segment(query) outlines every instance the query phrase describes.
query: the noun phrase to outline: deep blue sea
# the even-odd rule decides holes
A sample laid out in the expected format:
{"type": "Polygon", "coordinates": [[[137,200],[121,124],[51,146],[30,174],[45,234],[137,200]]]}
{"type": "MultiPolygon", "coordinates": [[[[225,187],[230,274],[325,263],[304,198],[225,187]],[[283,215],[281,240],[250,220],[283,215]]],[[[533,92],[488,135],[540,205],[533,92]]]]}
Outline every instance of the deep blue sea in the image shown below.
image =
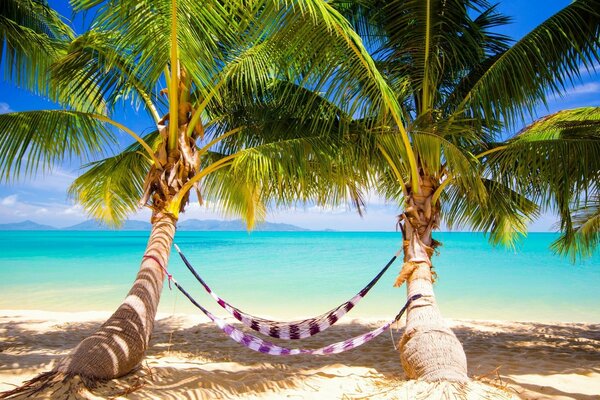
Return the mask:
{"type": "MultiPolygon", "coordinates": [[[[365,285],[399,249],[399,233],[349,232],[178,232],[175,241],[217,293],[241,309],[256,315],[285,318],[317,315],[347,300],[365,285]]],[[[549,246],[555,234],[532,233],[514,250],[491,247],[481,233],[439,233],[436,238],[444,242],[433,262],[439,278],[434,286],[442,313],[448,318],[529,321],[600,322],[600,254],[576,264],[551,253],[549,246]]],[[[148,232],[124,232],[0,231],[0,309],[29,309],[59,311],[113,311],[124,298],[136,274],[148,237],[148,232]]],[[[398,260],[370,293],[349,316],[387,319],[395,314],[405,301],[405,289],[391,287],[402,262],[398,260]]],[[[224,314],[193,279],[174,251],[168,267],[178,281],[204,305],[218,314],[224,314]]],[[[195,313],[195,309],[176,291],[169,292],[165,282],[159,313],[195,313]]]]}

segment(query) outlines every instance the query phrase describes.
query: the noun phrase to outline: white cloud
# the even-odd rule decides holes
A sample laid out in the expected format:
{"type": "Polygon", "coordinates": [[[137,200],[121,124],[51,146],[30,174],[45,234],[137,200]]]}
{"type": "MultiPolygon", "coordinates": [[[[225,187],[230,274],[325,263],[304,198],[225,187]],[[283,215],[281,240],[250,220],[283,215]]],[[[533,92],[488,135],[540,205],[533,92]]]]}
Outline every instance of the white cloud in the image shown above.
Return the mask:
{"type": "Polygon", "coordinates": [[[600,82],[589,82],[584,84],[578,85],[566,91],[566,96],[574,96],[587,94],[591,94],[600,93],[600,82]]]}
{"type": "Polygon", "coordinates": [[[596,63],[595,63],[591,65],[589,69],[582,64],[579,68],[578,72],[582,75],[588,75],[592,76],[596,74],[600,71],[600,64],[596,63]]]}
{"type": "MultiPolygon", "coordinates": [[[[266,218],[267,221],[272,222],[293,224],[307,229],[320,230],[327,229],[361,231],[390,231],[395,229],[396,217],[398,213],[398,208],[373,192],[366,194],[367,210],[363,217],[359,216],[355,208],[345,204],[334,206],[325,206],[310,204],[278,209],[269,208],[266,218]]],[[[180,220],[197,219],[236,219],[241,217],[229,215],[223,212],[223,208],[220,202],[207,200],[201,207],[195,199],[192,199],[184,214],[180,214],[180,220]]],[[[142,219],[137,213],[132,219],[142,219]]]]}
{"type": "Polygon", "coordinates": [[[227,216],[220,202],[205,200],[202,206],[198,203],[197,199],[191,198],[189,204],[186,208],[184,214],[181,214],[181,220],[192,219],[235,219],[235,217],[227,216]]]}
{"type": "Polygon", "coordinates": [[[304,210],[304,211],[309,213],[328,214],[346,214],[352,212],[350,208],[344,205],[333,206],[329,205],[315,205],[304,210]]]}
{"type": "Polygon", "coordinates": [[[67,215],[71,215],[84,216],[85,214],[83,208],[80,204],[76,204],[72,206],[65,209],[64,208],[63,214],[67,215]]]}
{"type": "Polygon", "coordinates": [[[0,114],[3,114],[13,112],[13,110],[11,109],[9,104],[4,102],[0,102],[0,114]]]}
{"type": "Polygon", "coordinates": [[[75,205],[63,202],[40,202],[24,200],[19,195],[11,195],[0,200],[0,223],[5,223],[20,222],[26,219],[30,218],[36,222],[59,227],[63,227],[73,225],[87,219],[87,217],[80,206],[75,205]]]}
{"type": "Polygon", "coordinates": [[[152,215],[152,211],[149,208],[145,207],[140,209],[135,213],[130,216],[129,219],[136,220],[146,221],[150,221],[152,215]]]}
{"type": "Polygon", "coordinates": [[[327,229],[355,231],[391,231],[395,230],[396,216],[398,212],[397,207],[389,205],[383,206],[367,204],[367,209],[365,213],[362,217],[357,213],[355,209],[346,206],[330,207],[311,206],[311,207],[280,210],[274,210],[268,214],[267,220],[272,222],[287,223],[310,229],[321,230],[327,229]]]}
{"type": "Polygon", "coordinates": [[[62,197],[66,197],[65,194],[68,188],[77,176],[61,168],[56,167],[49,171],[41,172],[35,176],[30,178],[28,177],[21,177],[16,181],[18,183],[11,185],[16,188],[25,188],[39,190],[39,189],[56,192],[62,197]]]}
{"type": "Polygon", "coordinates": [[[528,227],[529,232],[555,232],[559,230],[558,221],[559,223],[559,217],[555,213],[551,212],[546,212],[530,223],[528,227]]]}
{"type": "Polygon", "coordinates": [[[14,194],[15,195],[10,195],[1,199],[0,201],[0,205],[5,206],[12,206],[16,204],[18,199],[18,195],[14,194]]]}
{"type": "Polygon", "coordinates": [[[371,189],[371,190],[367,191],[364,196],[366,203],[370,206],[390,206],[395,204],[394,202],[386,199],[385,198],[375,191],[371,189]]]}

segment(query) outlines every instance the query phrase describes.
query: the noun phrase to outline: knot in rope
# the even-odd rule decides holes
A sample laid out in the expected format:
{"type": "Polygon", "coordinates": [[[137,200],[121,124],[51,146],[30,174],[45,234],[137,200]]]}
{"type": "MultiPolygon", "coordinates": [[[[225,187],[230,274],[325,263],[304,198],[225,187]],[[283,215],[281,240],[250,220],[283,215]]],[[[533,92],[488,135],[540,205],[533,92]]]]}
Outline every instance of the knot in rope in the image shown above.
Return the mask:
{"type": "Polygon", "coordinates": [[[141,258],[146,258],[154,260],[160,267],[165,275],[167,277],[168,281],[169,290],[172,290],[171,283],[173,280],[173,276],[167,270],[163,265],[161,261],[155,256],[153,255],[146,254],[141,258]]]}
{"type": "Polygon", "coordinates": [[[409,298],[403,307],[397,315],[394,320],[394,322],[395,322],[399,320],[410,305],[412,302],[424,296],[421,294],[415,294],[409,298]]]}

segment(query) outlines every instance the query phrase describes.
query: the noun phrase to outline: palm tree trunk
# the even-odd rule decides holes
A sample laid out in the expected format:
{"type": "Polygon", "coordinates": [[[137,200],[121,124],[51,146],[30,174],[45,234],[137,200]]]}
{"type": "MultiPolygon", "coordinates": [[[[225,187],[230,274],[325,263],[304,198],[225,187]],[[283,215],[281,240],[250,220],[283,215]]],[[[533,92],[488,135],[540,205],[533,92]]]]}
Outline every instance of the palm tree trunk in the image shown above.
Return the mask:
{"type": "Polygon", "coordinates": [[[403,369],[409,379],[420,379],[431,382],[441,381],[468,382],[466,356],[461,344],[445,322],[437,306],[434,291],[431,259],[436,243],[432,237],[432,231],[437,225],[440,213],[430,202],[435,185],[421,185],[418,196],[410,193],[407,200],[408,206],[405,213],[401,216],[403,220],[402,229],[404,240],[404,264],[399,278],[396,283],[396,287],[406,280],[408,298],[418,293],[423,296],[410,304],[407,314],[406,328],[400,343],[400,356],[403,369]]]}
{"type": "Polygon", "coordinates": [[[452,331],[446,324],[437,306],[433,290],[430,266],[422,262],[408,279],[408,297],[418,293],[424,296],[411,304],[408,310],[406,328],[400,343],[401,362],[407,377],[413,379],[420,379],[432,382],[437,381],[445,381],[464,382],[468,381],[466,356],[462,346],[452,331]]]}
{"type": "Polygon", "coordinates": [[[159,213],[153,219],[153,225],[145,254],[141,266],[133,285],[124,301],[110,318],[93,334],[82,341],[69,355],[59,362],[54,371],[70,376],[76,375],[89,380],[106,380],[122,376],[132,371],[142,360],[148,345],[152,331],[165,275],[157,260],[166,268],[175,231],[175,221],[172,217],[159,213]]]}

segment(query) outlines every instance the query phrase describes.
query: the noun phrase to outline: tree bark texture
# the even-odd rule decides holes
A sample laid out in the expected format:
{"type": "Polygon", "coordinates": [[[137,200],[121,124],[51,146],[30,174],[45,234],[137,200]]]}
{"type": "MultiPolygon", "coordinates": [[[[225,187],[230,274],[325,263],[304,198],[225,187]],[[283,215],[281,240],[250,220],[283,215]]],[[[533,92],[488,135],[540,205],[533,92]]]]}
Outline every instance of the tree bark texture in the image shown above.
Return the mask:
{"type": "Polygon", "coordinates": [[[438,243],[432,237],[432,231],[437,228],[439,219],[439,210],[432,202],[433,193],[436,187],[432,180],[423,179],[417,195],[409,190],[406,210],[400,217],[404,243],[404,264],[395,286],[399,286],[406,280],[408,297],[418,294],[424,296],[411,303],[408,309],[405,332],[399,344],[401,363],[408,378],[425,380],[431,382],[441,381],[468,382],[466,356],[461,344],[445,322],[437,305],[433,288],[433,278],[431,258],[438,243]]]}
{"type": "Polygon", "coordinates": [[[93,334],[85,339],[66,357],[56,366],[55,371],[70,376],[76,375],[89,380],[105,380],[120,377],[130,372],[142,361],[149,342],[153,327],[165,275],[162,268],[154,258],[158,259],[166,268],[175,232],[175,221],[169,216],[159,214],[154,217],[152,229],[145,253],[147,257],[143,257],[140,269],[133,285],[124,301],[108,320],[93,334]]]}

